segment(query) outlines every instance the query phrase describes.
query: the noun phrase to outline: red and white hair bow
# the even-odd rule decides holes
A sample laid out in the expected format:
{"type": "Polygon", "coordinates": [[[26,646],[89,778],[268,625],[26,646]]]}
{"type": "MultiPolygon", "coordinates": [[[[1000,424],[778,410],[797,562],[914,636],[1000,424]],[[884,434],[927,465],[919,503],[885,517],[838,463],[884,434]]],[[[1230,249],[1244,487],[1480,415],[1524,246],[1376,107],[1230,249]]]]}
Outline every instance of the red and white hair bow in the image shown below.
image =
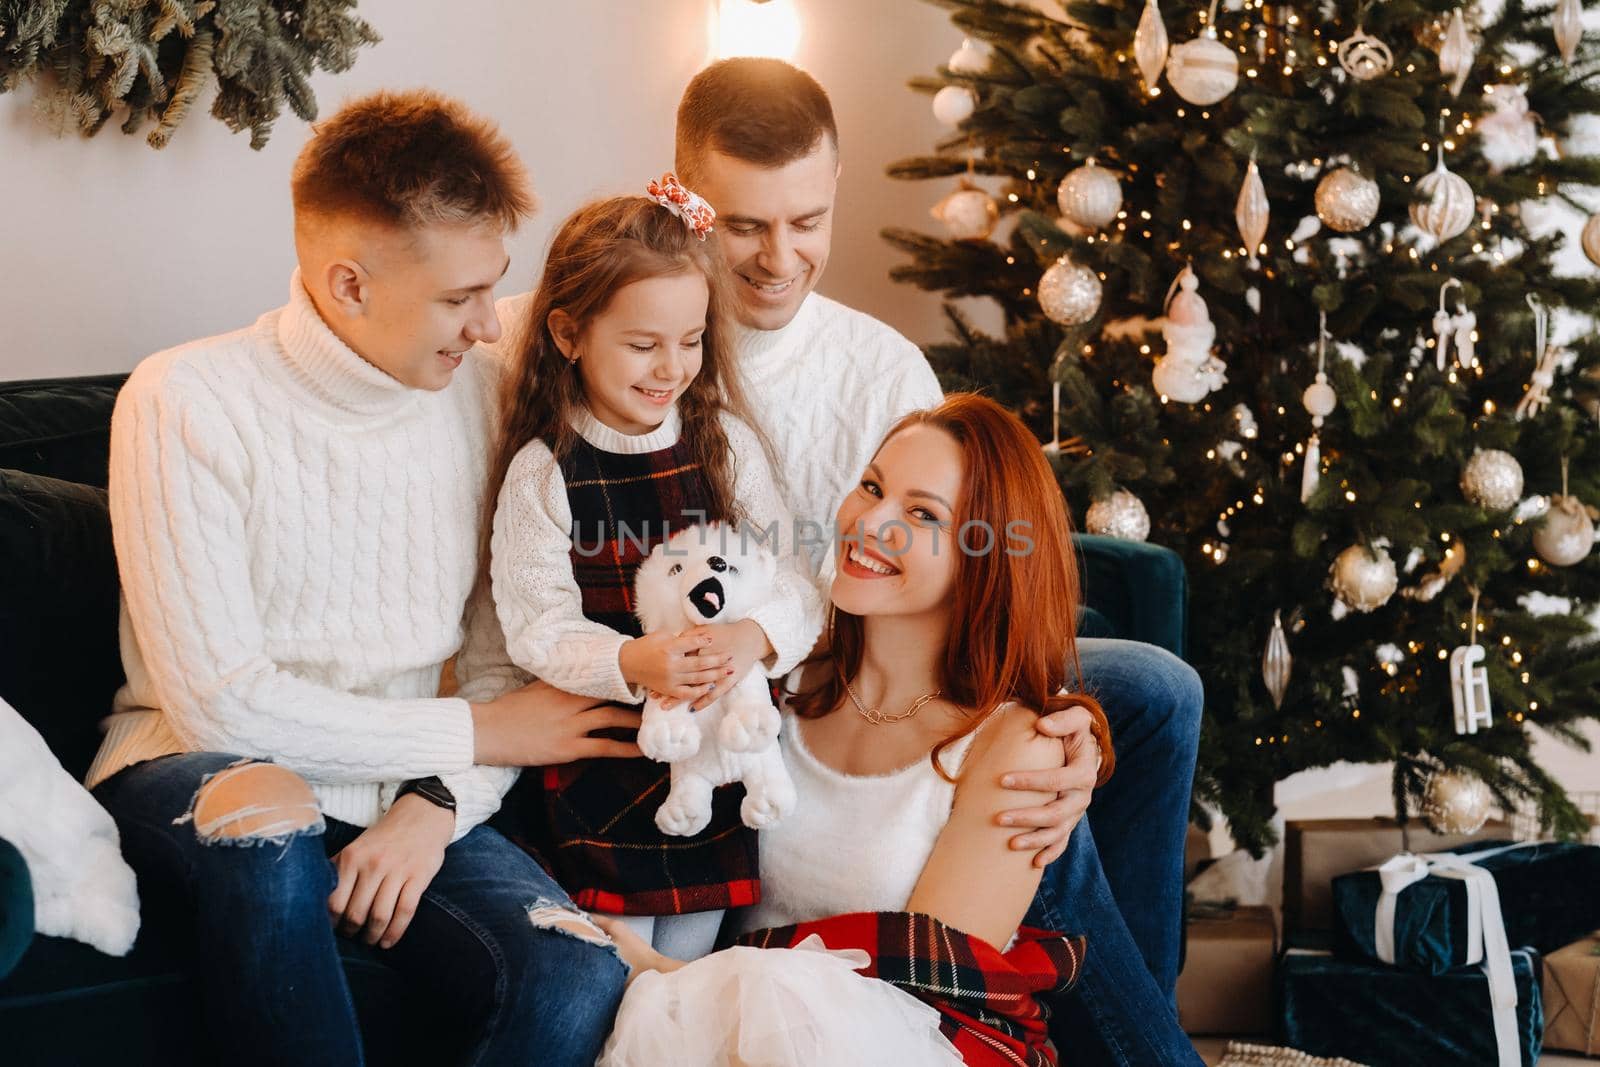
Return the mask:
{"type": "Polygon", "coordinates": [[[673,172],[667,172],[658,181],[651,181],[647,186],[647,193],[660,204],[679,217],[697,238],[703,241],[714,229],[713,224],[717,213],[706,200],[683,186],[673,172]]]}

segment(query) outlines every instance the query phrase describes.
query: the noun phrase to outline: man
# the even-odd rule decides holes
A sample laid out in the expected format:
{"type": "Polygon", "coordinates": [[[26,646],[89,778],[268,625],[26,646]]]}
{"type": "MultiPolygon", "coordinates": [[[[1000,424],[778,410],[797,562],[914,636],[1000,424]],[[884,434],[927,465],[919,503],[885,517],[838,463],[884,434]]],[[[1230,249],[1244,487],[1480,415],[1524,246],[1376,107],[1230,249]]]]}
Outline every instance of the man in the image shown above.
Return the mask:
{"type": "MultiPolygon", "coordinates": [[[[920,350],[890,327],[814,292],[829,259],[839,164],[837,132],[828,96],[811,77],[779,60],[735,59],[712,65],[690,81],[677,112],[676,166],[683,183],[706,198],[717,212],[718,243],[734,276],[740,366],[757,421],[775,446],[780,486],[796,519],[828,524],[889,427],[902,413],[938,403],[941,391],[920,350]]],[[[1062,795],[1050,808],[1012,812],[1014,825],[1039,828],[1018,836],[1013,847],[1041,850],[1049,869],[1029,920],[1036,925],[1088,935],[1089,957],[1078,989],[1052,1023],[1052,1033],[1070,1060],[1146,1065],[1200,1063],[1176,1021],[1174,993],[1181,940],[1182,863],[1202,700],[1199,679],[1192,669],[1161,649],[1134,642],[1084,639],[1078,644],[1087,688],[1102,701],[1112,729],[1119,771],[1096,794],[1087,823],[1079,823],[1094,775],[1092,743],[1078,747],[1083,723],[1071,717],[1041,720],[1041,730],[1071,737],[1069,767],[1051,774],[1019,775],[1017,785],[1062,795]]],[[[862,698],[877,707],[884,694],[863,693],[862,698]]]]}
{"type": "Polygon", "coordinates": [[[473,348],[500,336],[490,293],[508,265],[503,238],[533,207],[524,172],[499,132],[455,103],[430,93],[382,93],[353,102],[316,129],[293,171],[297,269],[286,304],[244,329],[160,353],[141,363],[119,396],[112,424],[110,503],[123,595],[122,641],[127,677],[88,783],[115,818],[150,912],[178,915],[203,951],[196,1017],[229,1063],[360,1064],[362,1044],[334,933],[376,945],[452,1018],[470,1063],[592,1064],[622,993],[625,970],[607,941],[531,858],[484,824],[521,766],[637,753],[635,746],[589,737],[593,729],[637,724],[636,714],[524,683],[507,661],[494,612],[472,594],[489,443],[493,369],[473,348]],[[460,697],[437,698],[442,664],[459,649],[460,697]]]}

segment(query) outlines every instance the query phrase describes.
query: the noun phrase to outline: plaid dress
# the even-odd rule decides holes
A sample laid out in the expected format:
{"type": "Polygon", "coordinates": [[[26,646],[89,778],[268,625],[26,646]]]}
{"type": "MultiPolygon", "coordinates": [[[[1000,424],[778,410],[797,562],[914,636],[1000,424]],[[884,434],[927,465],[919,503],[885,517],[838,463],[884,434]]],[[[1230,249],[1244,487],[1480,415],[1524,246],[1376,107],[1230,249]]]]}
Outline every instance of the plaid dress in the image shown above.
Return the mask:
{"type": "Polygon", "coordinates": [[[1057,1067],[1057,1050],[1048,1041],[1046,1009],[1038,995],[1068,990],[1077,980],[1085,957],[1085,939],[1023,927],[1009,950],[1003,953],[984,941],[952,928],[929,915],[903,912],[857,912],[782,927],[753,930],[737,938],[737,944],[760,948],[791,948],[816,933],[830,950],[861,949],[872,959],[860,973],[892,983],[940,1011],[942,1031],[970,1067],[1057,1067]]]}
{"type": "MultiPolygon", "coordinates": [[[[653,817],[670,790],[670,765],[641,758],[579,761],[524,775],[508,798],[503,826],[514,840],[542,859],[579,907],[615,914],[661,915],[725,909],[759,901],[757,836],[739,818],[744,786],[735,783],[715,790],[710,824],[690,838],[663,835],[653,817]]],[[[704,476],[684,441],[651,453],[623,454],[602,450],[580,438],[561,465],[574,526],[571,562],[586,618],[636,638],[643,631],[634,615],[633,577],[653,547],[672,533],[705,520],[712,500],[704,476]]],[[[634,731],[609,731],[608,735],[632,740],[634,731]]]]}

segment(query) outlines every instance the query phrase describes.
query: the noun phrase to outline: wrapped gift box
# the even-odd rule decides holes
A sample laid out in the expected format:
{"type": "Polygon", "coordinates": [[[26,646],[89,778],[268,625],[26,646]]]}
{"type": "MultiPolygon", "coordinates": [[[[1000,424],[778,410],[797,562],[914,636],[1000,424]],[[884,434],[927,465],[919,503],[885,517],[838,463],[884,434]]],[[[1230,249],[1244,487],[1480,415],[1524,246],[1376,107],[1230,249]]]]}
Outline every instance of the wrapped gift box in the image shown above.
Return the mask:
{"type": "MultiPolygon", "coordinates": [[[[1291,949],[1283,957],[1279,971],[1282,1041],[1312,1055],[1344,1057],[1372,1067],[1492,1067],[1498,1062],[1488,980],[1481,967],[1469,967],[1439,975],[1424,975],[1374,963],[1344,960],[1325,953],[1291,949]]],[[[1543,1013],[1536,955],[1526,949],[1512,952],[1512,965],[1518,1001],[1516,1011],[1517,1037],[1524,1067],[1534,1067],[1542,1045],[1543,1013]]]]}
{"type": "MultiPolygon", "coordinates": [[[[1331,932],[1334,926],[1331,882],[1335,876],[1382,863],[1400,851],[1426,852],[1441,851],[1472,842],[1508,837],[1504,823],[1491,822],[1475,834],[1439,835],[1427,830],[1419,821],[1411,823],[1404,833],[1392,818],[1349,818],[1288,821],[1285,832],[1283,917],[1286,936],[1331,932]]],[[[1291,943],[1303,943],[1306,938],[1297,936],[1291,943]]]]}
{"type": "MultiPolygon", "coordinates": [[[[1490,853],[1473,862],[1493,875],[1509,946],[1529,946],[1543,953],[1552,952],[1600,926],[1600,847],[1556,842],[1523,845],[1498,852],[1491,851],[1510,842],[1484,842],[1449,850],[1458,854],[1490,853]]],[[[1401,890],[1394,901],[1394,965],[1436,975],[1472,962],[1468,955],[1468,889],[1464,880],[1435,873],[1401,890]]],[[[1332,886],[1336,920],[1334,950],[1341,955],[1377,960],[1374,919],[1382,892],[1378,870],[1363,870],[1335,877],[1332,886]]]]}
{"type": "Polygon", "coordinates": [[[1276,928],[1271,909],[1263,907],[1241,907],[1226,915],[1209,916],[1203,911],[1192,914],[1186,928],[1186,959],[1176,987],[1180,1022],[1189,1034],[1264,1034],[1272,1031],[1273,978],[1276,953],[1276,928]]]}
{"type": "Polygon", "coordinates": [[[1551,953],[1544,958],[1543,991],[1546,1016],[1544,1043],[1546,1048],[1569,1050],[1591,1055],[1600,1055],[1600,930],[1588,937],[1551,953]]]}

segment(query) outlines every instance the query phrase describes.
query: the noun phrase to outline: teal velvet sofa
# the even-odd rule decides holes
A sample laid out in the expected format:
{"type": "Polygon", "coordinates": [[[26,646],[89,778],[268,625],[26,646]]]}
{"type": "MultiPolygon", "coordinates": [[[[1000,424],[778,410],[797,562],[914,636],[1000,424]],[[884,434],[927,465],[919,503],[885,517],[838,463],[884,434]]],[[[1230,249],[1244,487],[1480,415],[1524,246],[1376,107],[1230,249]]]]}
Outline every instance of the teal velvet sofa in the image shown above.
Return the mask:
{"type": "MultiPolygon", "coordinates": [[[[104,493],[110,414],[124,375],[0,383],[0,558],[6,562],[7,580],[0,584],[0,695],[38,729],[68,772],[81,778],[98,744],[97,726],[122,678],[117,642],[117,579],[104,493]]],[[[206,1064],[218,1062],[198,1021],[198,994],[187,963],[207,947],[184,942],[180,923],[147,912],[139,940],[128,957],[112,958],[76,942],[33,935],[32,893],[22,857],[0,840],[0,1062],[22,1064],[206,1064]]],[[[1079,621],[1080,634],[1146,641],[1185,654],[1188,586],[1180,557],[1161,547],[1080,535],[1077,539],[1087,600],[1079,621]]],[[[408,987],[377,951],[342,940],[344,963],[373,1064],[452,1062],[452,1042],[424,997],[408,987]]]]}

